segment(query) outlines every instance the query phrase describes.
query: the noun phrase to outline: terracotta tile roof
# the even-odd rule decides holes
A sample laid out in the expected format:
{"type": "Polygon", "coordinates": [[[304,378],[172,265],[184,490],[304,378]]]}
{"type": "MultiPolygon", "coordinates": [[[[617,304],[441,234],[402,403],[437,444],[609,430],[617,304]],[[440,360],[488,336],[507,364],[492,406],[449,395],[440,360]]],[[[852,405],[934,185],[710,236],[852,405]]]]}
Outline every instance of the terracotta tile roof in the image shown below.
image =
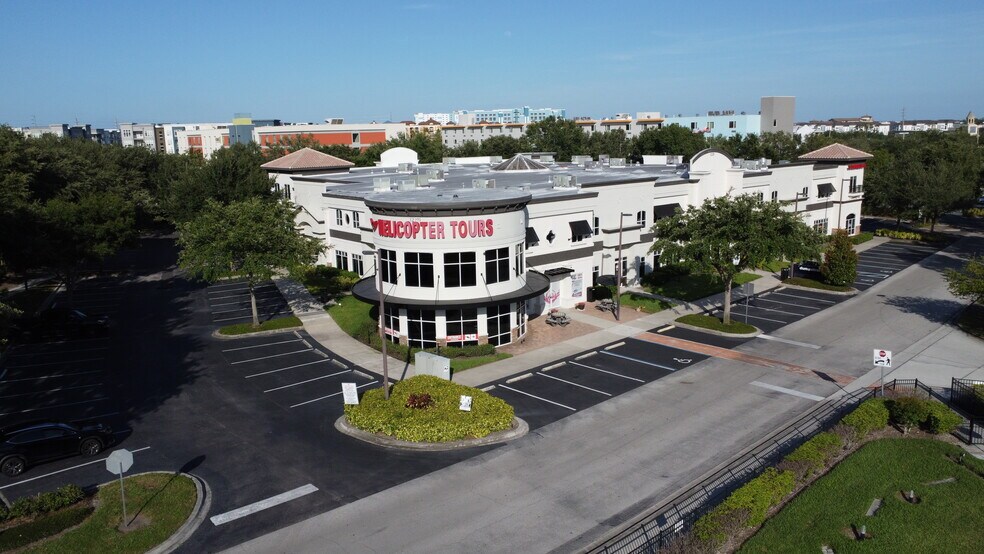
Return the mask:
{"type": "Polygon", "coordinates": [[[354,167],[354,163],[353,163],[306,147],[266,163],[261,166],[264,169],[270,170],[291,171],[300,171],[326,169],[332,169],[354,167]]]}
{"type": "Polygon", "coordinates": [[[833,161],[867,159],[874,157],[870,154],[847,146],[839,143],[835,143],[800,156],[799,159],[806,160],[819,160],[824,161],[829,160],[833,161]]]}

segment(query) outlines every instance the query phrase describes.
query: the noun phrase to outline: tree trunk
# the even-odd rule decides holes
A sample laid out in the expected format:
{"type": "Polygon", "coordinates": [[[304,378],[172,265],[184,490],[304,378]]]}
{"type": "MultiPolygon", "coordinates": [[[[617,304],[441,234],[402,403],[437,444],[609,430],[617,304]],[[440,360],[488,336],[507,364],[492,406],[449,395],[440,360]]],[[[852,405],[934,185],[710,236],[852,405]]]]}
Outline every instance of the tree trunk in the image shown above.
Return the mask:
{"type": "Polygon", "coordinates": [[[256,301],[254,287],[252,283],[249,283],[248,287],[249,287],[252,314],[253,326],[259,326],[259,321],[256,301]]]}
{"type": "Polygon", "coordinates": [[[901,215],[900,213],[897,217],[897,219],[895,229],[897,232],[900,228],[901,224],[901,215]]]}
{"type": "Polygon", "coordinates": [[[731,303],[732,293],[731,289],[733,281],[733,277],[729,277],[725,283],[726,287],[724,292],[725,296],[724,299],[723,322],[726,326],[731,323],[731,303]]]}
{"type": "Polygon", "coordinates": [[[937,222],[938,216],[939,215],[934,214],[931,218],[931,222],[930,233],[935,232],[935,226],[937,222]]]}

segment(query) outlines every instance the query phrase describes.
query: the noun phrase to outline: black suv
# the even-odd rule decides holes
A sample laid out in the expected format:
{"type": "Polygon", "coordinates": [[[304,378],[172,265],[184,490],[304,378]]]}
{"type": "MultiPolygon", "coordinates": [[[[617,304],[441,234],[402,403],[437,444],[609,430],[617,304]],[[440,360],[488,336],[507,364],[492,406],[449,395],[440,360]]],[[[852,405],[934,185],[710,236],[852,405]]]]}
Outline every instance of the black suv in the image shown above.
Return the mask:
{"type": "Polygon", "coordinates": [[[114,442],[114,436],[110,426],[100,423],[75,424],[52,422],[33,422],[0,429],[0,472],[10,477],[18,476],[29,465],[34,465],[40,462],[77,455],[92,456],[97,454],[114,442]]]}
{"type": "Polygon", "coordinates": [[[55,305],[43,311],[35,318],[19,321],[13,325],[11,336],[18,339],[77,338],[87,338],[105,336],[109,331],[109,320],[104,316],[95,317],[73,308],[61,305],[55,305]]]}

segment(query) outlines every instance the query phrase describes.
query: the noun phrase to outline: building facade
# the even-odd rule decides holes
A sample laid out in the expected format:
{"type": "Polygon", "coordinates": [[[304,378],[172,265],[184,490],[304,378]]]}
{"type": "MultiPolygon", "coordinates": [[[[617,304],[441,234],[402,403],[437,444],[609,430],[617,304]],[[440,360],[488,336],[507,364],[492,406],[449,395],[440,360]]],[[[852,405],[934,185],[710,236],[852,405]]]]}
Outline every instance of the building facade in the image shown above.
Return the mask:
{"type": "Polygon", "coordinates": [[[278,191],[299,206],[298,224],[305,234],[322,239],[330,248],[320,261],[363,276],[352,292],[369,303],[378,300],[376,258],[386,304],[386,333],[390,340],[420,347],[511,342],[526,334],[526,320],[556,308],[568,308],[586,300],[586,289],[603,276],[620,276],[625,285],[632,286],[661,263],[649,250],[654,241],[653,222],[717,196],[751,194],[783,204],[823,234],[841,227],[853,235],[859,233],[864,169],[868,154],[837,144],[808,154],[796,162],[770,166],[738,163],[724,152],[710,149],[695,155],[686,171],[673,165],[627,165],[617,158],[587,168],[579,164],[543,163],[520,156],[500,163],[470,164],[465,160],[451,160],[447,163],[384,169],[343,167],[338,159],[317,152],[295,153],[265,165],[278,191]]]}

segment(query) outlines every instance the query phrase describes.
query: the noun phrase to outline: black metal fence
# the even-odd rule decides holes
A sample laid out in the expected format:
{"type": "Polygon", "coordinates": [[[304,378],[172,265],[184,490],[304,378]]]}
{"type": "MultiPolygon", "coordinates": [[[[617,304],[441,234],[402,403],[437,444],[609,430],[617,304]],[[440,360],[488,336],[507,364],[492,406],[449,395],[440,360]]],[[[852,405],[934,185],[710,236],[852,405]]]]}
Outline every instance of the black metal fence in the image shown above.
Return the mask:
{"type": "Polygon", "coordinates": [[[885,384],[885,388],[889,390],[896,395],[913,396],[928,399],[932,399],[935,395],[933,389],[917,379],[896,379],[885,384]]]}
{"type": "Polygon", "coordinates": [[[830,427],[863,401],[874,396],[875,391],[862,389],[835,399],[827,400],[746,450],[730,463],[671,499],[640,515],[633,523],[601,544],[591,549],[592,553],[616,554],[629,553],[654,553],[665,547],[679,534],[688,530],[697,520],[738,488],[770,466],[775,465],[787,454],[810,438],[830,427]]]}
{"type": "Polygon", "coordinates": [[[961,428],[958,432],[962,439],[969,444],[984,444],[984,381],[952,378],[949,405],[968,420],[967,428],[961,428]]]}

